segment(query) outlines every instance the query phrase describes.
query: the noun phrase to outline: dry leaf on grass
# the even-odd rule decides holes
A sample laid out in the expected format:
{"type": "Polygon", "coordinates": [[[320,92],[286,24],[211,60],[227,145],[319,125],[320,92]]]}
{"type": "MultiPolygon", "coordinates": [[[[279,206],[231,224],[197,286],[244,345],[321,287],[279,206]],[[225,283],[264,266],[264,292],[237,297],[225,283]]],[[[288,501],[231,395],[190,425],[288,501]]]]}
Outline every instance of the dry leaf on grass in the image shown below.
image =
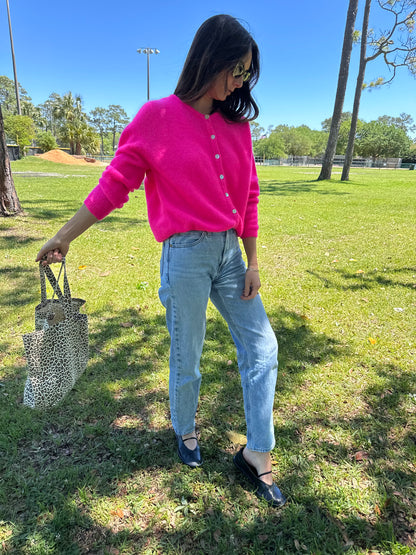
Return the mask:
{"type": "Polygon", "coordinates": [[[226,434],[228,438],[232,443],[236,444],[245,445],[247,441],[246,437],[242,434],[235,432],[231,431],[227,431],[226,434]]]}
{"type": "Polygon", "coordinates": [[[119,517],[121,519],[123,519],[125,515],[123,509],[119,508],[111,511],[110,512],[111,515],[119,517]]]}
{"type": "Polygon", "coordinates": [[[356,461],[360,462],[369,459],[369,455],[367,452],[363,451],[359,451],[355,453],[354,457],[356,461]]]}

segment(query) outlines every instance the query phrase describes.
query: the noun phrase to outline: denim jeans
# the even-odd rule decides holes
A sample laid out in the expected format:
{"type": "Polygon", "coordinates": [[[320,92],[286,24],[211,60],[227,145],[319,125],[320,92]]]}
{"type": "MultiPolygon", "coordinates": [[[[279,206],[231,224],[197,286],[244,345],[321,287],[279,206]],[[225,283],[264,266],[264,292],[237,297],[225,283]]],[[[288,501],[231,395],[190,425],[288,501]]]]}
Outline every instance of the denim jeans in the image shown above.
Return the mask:
{"type": "Polygon", "coordinates": [[[237,357],[243,391],[244,405],[247,429],[247,447],[255,451],[268,452],[274,447],[273,405],[277,375],[277,342],[259,295],[250,300],[240,300],[244,287],[246,268],[242,256],[237,235],[233,229],[225,232],[214,233],[202,231],[193,231],[173,235],[163,243],[161,262],[161,286],[159,292],[160,299],[166,310],[166,320],[171,339],[169,391],[172,425],[177,435],[184,435],[194,430],[201,378],[199,367],[206,327],[206,311],[209,297],[226,321],[237,349],[237,357]]]}

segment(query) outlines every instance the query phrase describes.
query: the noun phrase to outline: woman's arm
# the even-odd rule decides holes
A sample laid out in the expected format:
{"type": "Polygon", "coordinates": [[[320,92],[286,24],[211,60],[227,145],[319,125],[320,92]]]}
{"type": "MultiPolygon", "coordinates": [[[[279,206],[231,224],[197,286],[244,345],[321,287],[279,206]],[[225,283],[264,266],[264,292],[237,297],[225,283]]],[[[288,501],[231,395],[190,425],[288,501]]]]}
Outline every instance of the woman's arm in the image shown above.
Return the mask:
{"type": "Polygon", "coordinates": [[[54,237],[45,243],[38,253],[36,260],[37,262],[42,260],[42,265],[47,265],[56,262],[60,262],[63,256],[66,256],[71,242],[85,231],[98,220],[87,208],[84,203],[76,214],[58,231],[54,237]]]}
{"type": "Polygon", "coordinates": [[[243,244],[247,259],[247,269],[245,279],[245,287],[241,299],[245,300],[249,300],[255,297],[258,293],[261,284],[259,274],[257,256],[257,237],[247,237],[242,239],[243,244]]]}

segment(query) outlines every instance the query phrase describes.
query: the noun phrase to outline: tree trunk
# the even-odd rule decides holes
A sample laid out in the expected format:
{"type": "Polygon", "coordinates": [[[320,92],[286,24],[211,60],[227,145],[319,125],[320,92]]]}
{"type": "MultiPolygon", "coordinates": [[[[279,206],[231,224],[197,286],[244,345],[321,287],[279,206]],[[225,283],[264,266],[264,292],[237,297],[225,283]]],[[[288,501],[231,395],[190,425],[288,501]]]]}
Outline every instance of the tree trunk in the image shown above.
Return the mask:
{"type": "Polygon", "coordinates": [[[11,170],[5,134],[2,114],[0,105],[0,216],[4,217],[17,215],[23,213],[15,188],[11,170]]]}
{"type": "Polygon", "coordinates": [[[343,46],[341,58],[335,102],[330,131],[326,149],[320,174],[318,180],[330,179],[337,144],[346,89],[348,78],[350,61],[353,42],[353,36],[356,16],[358,9],[358,0],[350,0],[348,10],[344,36],[343,46]]]}
{"type": "Polygon", "coordinates": [[[360,60],[359,71],[357,79],[350,130],[341,179],[341,181],[345,181],[349,180],[349,173],[352,162],[358,118],[359,108],[367,61],[366,54],[369,17],[371,5],[371,0],[366,0],[364,11],[363,24],[361,38],[360,60]]]}

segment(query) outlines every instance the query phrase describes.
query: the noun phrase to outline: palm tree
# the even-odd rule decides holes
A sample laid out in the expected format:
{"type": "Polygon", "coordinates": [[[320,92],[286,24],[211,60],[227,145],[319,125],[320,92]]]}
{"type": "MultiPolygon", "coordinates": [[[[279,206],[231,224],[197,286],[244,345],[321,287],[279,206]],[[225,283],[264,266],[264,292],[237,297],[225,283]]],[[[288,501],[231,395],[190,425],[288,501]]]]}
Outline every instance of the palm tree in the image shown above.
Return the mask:
{"type": "Polygon", "coordinates": [[[331,178],[332,167],[337,144],[338,136],[341,122],[342,112],[348,78],[351,53],[353,45],[355,21],[358,9],[358,0],[350,0],[347,15],[341,59],[339,72],[337,89],[329,136],[321,170],[318,180],[325,180],[331,178]]]}
{"type": "Polygon", "coordinates": [[[39,105],[41,112],[42,118],[45,123],[44,128],[45,131],[50,131],[56,138],[57,134],[57,124],[56,107],[61,103],[61,98],[58,93],[52,92],[49,97],[44,103],[39,105]]]}
{"type": "Polygon", "coordinates": [[[54,116],[61,121],[61,135],[63,139],[69,143],[71,154],[81,155],[81,141],[82,129],[86,121],[86,116],[82,109],[82,100],[79,95],[73,96],[70,91],[61,98],[61,101],[56,104],[54,111],[54,116]]]}
{"type": "Polygon", "coordinates": [[[389,83],[393,80],[399,67],[407,67],[412,74],[416,77],[416,39],[413,34],[415,25],[416,9],[416,0],[401,0],[396,1],[388,0],[378,0],[379,7],[392,16],[391,26],[388,30],[384,29],[376,36],[373,31],[369,29],[369,21],[371,4],[372,0],[366,0],[365,4],[361,37],[361,44],[359,68],[356,85],[350,132],[341,179],[343,181],[348,181],[353,155],[361,96],[364,86],[364,80],[367,64],[381,56],[393,74],[387,82],[381,77],[369,84],[371,88],[389,83]],[[367,56],[367,39],[370,39],[369,44],[374,52],[367,56]]]}

